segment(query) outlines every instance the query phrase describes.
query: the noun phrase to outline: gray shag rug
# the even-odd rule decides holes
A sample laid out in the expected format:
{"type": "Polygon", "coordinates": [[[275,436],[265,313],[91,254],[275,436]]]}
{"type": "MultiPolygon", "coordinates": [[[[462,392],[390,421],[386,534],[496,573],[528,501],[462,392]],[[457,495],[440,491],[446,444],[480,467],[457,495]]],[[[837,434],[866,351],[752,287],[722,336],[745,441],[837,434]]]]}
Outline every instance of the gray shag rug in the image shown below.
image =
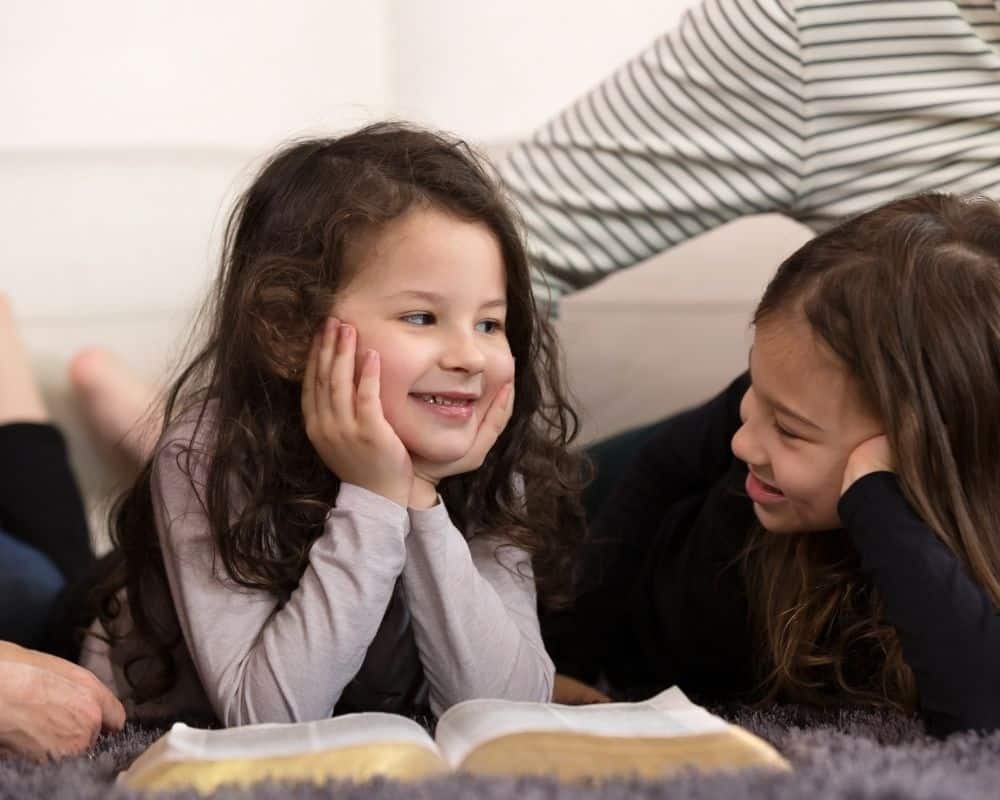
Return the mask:
{"type": "MultiPolygon", "coordinates": [[[[443,800],[497,799],[515,797],[519,800],[587,800],[628,798],[686,800],[828,798],[960,798],[970,800],[1000,797],[1000,732],[989,735],[959,734],[942,741],[927,737],[916,720],[897,715],[851,710],[819,712],[790,705],[764,711],[741,709],[717,712],[773,743],[795,767],[790,774],[758,772],[699,774],[693,770],[662,781],[619,780],[582,785],[562,784],[550,779],[488,779],[459,775],[409,785],[381,779],[359,784],[332,782],[322,787],[310,784],[260,784],[249,790],[219,789],[212,798],[252,799],[337,797],[343,800],[401,800],[408,798],[443,800]]],[[[0,759],[0,800],[38,797],[47,800],[75,800],[79,798],[134,798],[142,795],[116,789],[113,780],[159,733],[130,727],[120,734],[103,738],[88,756],[40,765],[9,757],[0,759]]],[[[194,792],[157,794],[157,798],[195,798],[194,792]]]]}

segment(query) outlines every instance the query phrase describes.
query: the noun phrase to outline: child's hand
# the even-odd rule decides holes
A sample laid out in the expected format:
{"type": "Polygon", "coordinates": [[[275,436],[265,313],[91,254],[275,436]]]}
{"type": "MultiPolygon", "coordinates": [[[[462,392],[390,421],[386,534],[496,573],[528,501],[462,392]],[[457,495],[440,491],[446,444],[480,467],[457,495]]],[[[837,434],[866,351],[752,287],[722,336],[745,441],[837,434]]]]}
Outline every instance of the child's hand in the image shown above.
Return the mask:
{"type": "Polygon", "coordinates": [[[354,382],[357,337],[355,329],[330,318],[313,340],[306,366],[302,389],[302,410],[307,436],[326,465],[343,481],[363,487],[402,505],[408,502],[413,469],[407,450],[383,414],[380,399],[380,367],[377,352],[368,351],[356,388],[354,382]]]}
{"type": "Polygon", "coordinates": [[[556,673],[554,680],[552,702],[567,705],[582,705],[612,702],[609,697],[595,688],[589,685],[568,676],[556,673]]]}
{"type": "Polygon", "coordinates": [[[512,381],[502,387],[495,396],[484,416],[472,445],[467,453],[455,461],[443,463],[434,463],[418,458],[413,459],[414,476],[409,505],[415,508],[429,507],[436,501],[436,485],[443,478],[476,470],[481,466],[487,454],[505,428],[510,419],[514,404],[513,399],[514,391],[512,381]]]}
{"type": "Polygon", "coordinates": [[[863,441],[853,450],[848,459],[844,475],[841,491],[841,496],[859,479],[871,473],[881,471],[894,471],[894,461],[886,435],[879,434],[863,441]]]}

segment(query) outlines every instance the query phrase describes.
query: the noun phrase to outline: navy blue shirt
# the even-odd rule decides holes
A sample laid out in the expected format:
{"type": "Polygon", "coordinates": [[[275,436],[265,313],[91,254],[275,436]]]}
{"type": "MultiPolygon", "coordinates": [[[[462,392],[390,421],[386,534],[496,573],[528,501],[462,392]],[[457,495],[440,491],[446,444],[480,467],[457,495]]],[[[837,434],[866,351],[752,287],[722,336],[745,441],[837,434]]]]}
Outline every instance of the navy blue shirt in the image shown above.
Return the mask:
{"type": "MultiPolygon", "coordinates": [[[[592,683],[603,675],[620,696],[636,700],[675,683],[700,702],[750,701],[759,697],[763,662],[762,639],[751,622],[742,555],[756,521],[751,502],[743,489],[747,467],[732,455],[729,443],[740,425],[739,403],[750,382],[744,374],[707,404],[671,418],[660,425],[625,473],[596,520],[579,564],[580,596],[571,611],[543,614],[543,634],[558,671],[592,683]]],[[[883,598],[886,621],[898,631],[905,659],[915,674],[921,711],[931,733],[943,734],[960,729],[1000,729],[1000,616],[986,593],[906,502],[894,474],[880,471],[856,481],[841,498],[838,511],[862,572],[883,598]]],[[[878,653],[861,653],[847,669],[876,670],[878,653]]]]}

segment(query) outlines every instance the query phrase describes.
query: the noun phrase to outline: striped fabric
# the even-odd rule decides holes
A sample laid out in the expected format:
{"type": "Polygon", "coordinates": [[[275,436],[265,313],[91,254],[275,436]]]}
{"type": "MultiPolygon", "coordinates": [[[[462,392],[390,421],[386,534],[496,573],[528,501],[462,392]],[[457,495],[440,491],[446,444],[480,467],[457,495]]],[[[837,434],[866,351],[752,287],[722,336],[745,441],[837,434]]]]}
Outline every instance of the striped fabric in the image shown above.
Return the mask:
{"type": "Polygon", "coordinates": [[[916,191],[981,192],[1000,198],[1000,12],[992,0],[956,3],[945,0],[707,0],[687,13],[682,22],[510,153],[500,170],[525,220],[536,269],[538,296],[555,299],[742,215],[780,211],[818,231],[842,217],[916,191]]]}

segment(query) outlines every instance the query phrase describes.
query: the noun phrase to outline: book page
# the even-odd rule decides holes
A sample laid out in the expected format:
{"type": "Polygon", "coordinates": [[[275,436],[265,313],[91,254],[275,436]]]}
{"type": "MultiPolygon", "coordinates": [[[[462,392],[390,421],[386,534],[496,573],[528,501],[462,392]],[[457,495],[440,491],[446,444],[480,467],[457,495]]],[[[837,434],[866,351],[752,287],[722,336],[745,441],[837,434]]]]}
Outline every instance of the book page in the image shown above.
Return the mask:
{"type": "Polygon", "coordinates": [[[471,701],[457,705],[443,716],[436,731],[439,748],[453,768],[482,775],[545,775],[567,780],[598,779],[620,776],[655,778],[690,767],[706,770],[752,767],[788,768],[788,764],[768,743],[692,704],[676,686],[645,702],[578,706],[549,705],[490,700],[471,701]]]}
{"type": "Polygon", "coordinates": [[[435,743],[418,723],[400,715],[372,712],[301,723],[251,725],[221,730],[196,729],[178,722],[134,762],[117,780],[129,788],[154,788],[161,789],[194,786],[201,791],[209,791],[225,783],[249,784],[263,778],[313,779],[319,781],[334,777],[362,780],[375,775],[409,778],[441,773],[448,769],[435,743]]]}
{"type": "Polygon", "coordinates": [[[452,767],[457,767],[471,751],[488,740],[515,733],[534,732],[551,732],[574,733],[619,737],[667,737],[726,731],[730,726],[724,721],[691,702],[678,687],[673,687],[646,701],[635,703],[613,703],[577,706],[496,700],[474,700],[461,703],[448,710],[439,720],[436,737],[441,753],[452,767]]]}

